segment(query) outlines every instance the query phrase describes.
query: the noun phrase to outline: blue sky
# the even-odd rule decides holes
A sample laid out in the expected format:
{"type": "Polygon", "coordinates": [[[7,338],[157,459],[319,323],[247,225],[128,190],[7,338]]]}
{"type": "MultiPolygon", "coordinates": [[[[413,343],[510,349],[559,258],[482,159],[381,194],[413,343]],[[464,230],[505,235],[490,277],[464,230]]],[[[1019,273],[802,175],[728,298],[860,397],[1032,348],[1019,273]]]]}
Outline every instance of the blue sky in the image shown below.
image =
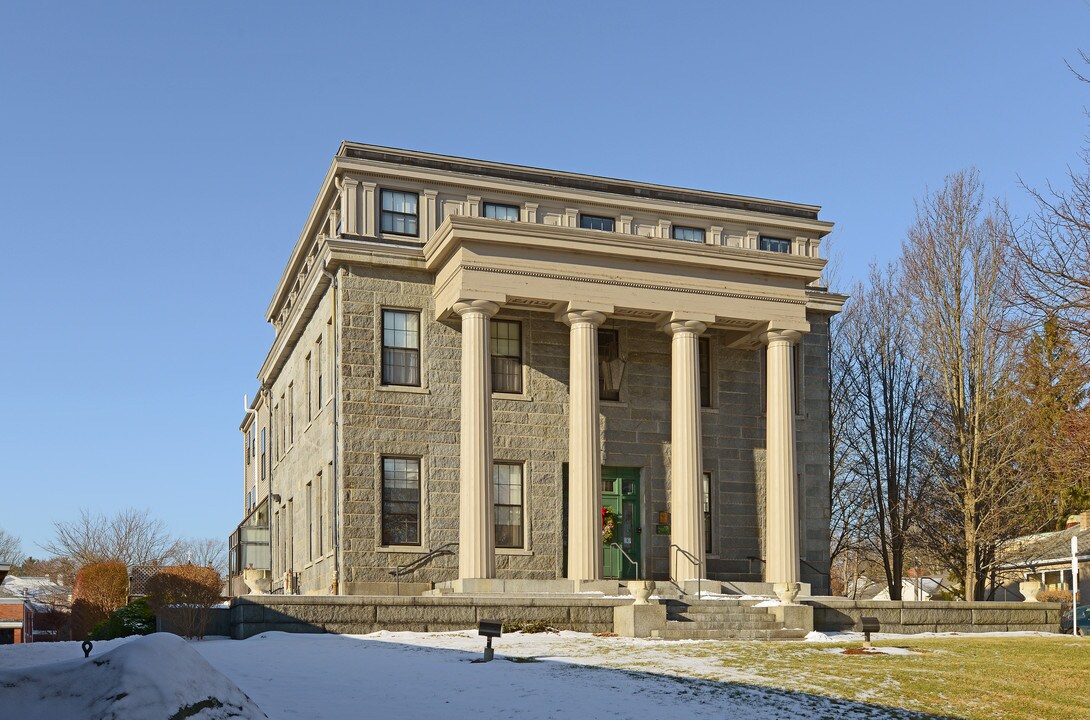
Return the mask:
{"type": "Polygon", "coordinates": [[[147,508],[182,537],[226,537],[241,518],[242,404],[273,336],[262,315],[338,143],[341,139],[817,204],[837,226],[833,236],[845,277],[862,275],[869,260],[895,258],[916,198],[959,167],[978,166],[989,193],[1006,197],[1016,213],[1030,209],[1018,179],[1035,186],[1061,177],[1086,140],[1090,92],[1063,65],[1090,47],[1090,7],[1080,0],[1044,2],[532,3],[104,3],[8,2],[0,6],[0,237],[5,271],[0,290],[0,527],[19,535],[32,555],[52,534],[51,522],[120,506],[147,508]]]}

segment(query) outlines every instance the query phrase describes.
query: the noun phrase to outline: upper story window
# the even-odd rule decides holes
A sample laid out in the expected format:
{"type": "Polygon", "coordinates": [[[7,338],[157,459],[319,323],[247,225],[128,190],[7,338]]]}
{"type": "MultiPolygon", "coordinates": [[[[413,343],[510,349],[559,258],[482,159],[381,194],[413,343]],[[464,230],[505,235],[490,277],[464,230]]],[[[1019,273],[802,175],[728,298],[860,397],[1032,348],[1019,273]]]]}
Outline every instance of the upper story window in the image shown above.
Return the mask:
{"type": "Polygon", "coordinates": [[[492,320],[490,324],[491,336],[491,372],[493,392],[522,394],[523,393],[521,347],[521,323],[517,321],[501,320],[492,320]]]}
{"type": "Polygon", "coordinates": [[[262,480],[264,480],[266,476],[266,428],[262,428],[260,438],[261,438],[260,447],[260,475],[262,480]]]}
{"type": "Polygon", "coordinates": [[[484,218],[511,221],[519,221],[520,211],[518,206],[488,202],[484,202],[484,218]]]}
{"type": "Polygon", "coordinates": [[[613,218],[590,215],[580,214],[579,219],[579,228],[614,232],[615,222],[613,218]]]}
{"type": "Polygon", "coordinates": [[[772,252],[791,253],[791,242],[785,239],[763,236],[759,237],[759,249],[772,252]]]}
{"type": "Polygon", "coordinates": [[[699,228],[680,226],[674,225],[671,231],[673,239],[681,240],[690,242],[705,243],[705,231],[699,228]]]}
{"type": "Polygon", "coordinates": [[[412,236],[418,236],[418,194],[387,190],[381,190],[381,229],[383,233],[388,233],[412,236]]]}
{"type": "Polygon", "coordinates": [[[420,386],[420,313],[415,311],[395,310],[383,310],[382,319],[383,342],[382,357],[382,384],[387,385],[420,386]]]}

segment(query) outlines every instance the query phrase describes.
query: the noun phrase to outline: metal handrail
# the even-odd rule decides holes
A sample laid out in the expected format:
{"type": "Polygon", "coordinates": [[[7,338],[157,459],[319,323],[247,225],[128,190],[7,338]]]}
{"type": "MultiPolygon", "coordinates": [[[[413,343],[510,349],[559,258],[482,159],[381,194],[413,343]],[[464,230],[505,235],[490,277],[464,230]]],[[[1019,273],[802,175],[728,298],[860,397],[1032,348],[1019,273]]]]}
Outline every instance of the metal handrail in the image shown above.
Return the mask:
{"type": "MultiPolygon", "coordinates": [[[[677,568],[677,557],[678,553],[682,554],[698,567],[698,598],[702,593],[702,582],[703,570],[702,572],[703,562],[692,554],[675,544],[671,544],[670,548],[674,550],[674,567],[677,568]]],[[[683,592],[683,588],[678,582],[678,578],[672,578],[673,582],[679,586],[683,592]]]]}
{"type": "Polygon", "coordinates": [[[400,580],[402,576],[412,573],[436,557],[451,555],[455,554],[452,549],[458,546],[458,542],[451,542],[443,545],[418,558],[398,566],[393,570],[388,572],[396,578],[396,593],[400,597],[400,580]]]}
{"type": "Polygon", "coordinates": [[[640,575],[639,568],[639,563],[630,556],[625,551],[617,542],[612,542],[608,547],[613,547],[618,549],[625,558],[635,566],[636,570],[636,579],[638,580],[642,579],[640,575]]]}

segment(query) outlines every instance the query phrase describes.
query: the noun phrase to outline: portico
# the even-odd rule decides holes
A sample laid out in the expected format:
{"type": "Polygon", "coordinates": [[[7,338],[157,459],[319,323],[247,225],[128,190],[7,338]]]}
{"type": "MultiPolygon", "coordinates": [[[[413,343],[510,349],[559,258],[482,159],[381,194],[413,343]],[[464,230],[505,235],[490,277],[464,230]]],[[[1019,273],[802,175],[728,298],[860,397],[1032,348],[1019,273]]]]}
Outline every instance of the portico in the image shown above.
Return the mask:
{"type": "Polygon", "coordinates": [[[602,446],[596,330],[610,317],[651,323],[670,338],[669,549],[671,578],[680,584],[707,578],[698,339],[710,329],[728,336],[732,348],[765,348],[767,495],[765,581],[783,589],[798,587],[800,562],[796,474],[793,348],[810,326],[806,318],[807,285],[817,279],[822,262],[806,257],[760,258],[727,247],[676,247],[665,250],[658,244],[627,237],[622,244],[593,231],[554,227],[531,227],[471,217],[449,216],[424,248],[428,271],[435,273],[435,319],[460,319],[462,331],[461,460],[459,580],[487,579],[495,577],[492,507],[491,392],[486,365],[489,318],[504,307],[550,314],[569,328],[567,578],[576,581],[602,580],[602,446]],[[624,277],[615,274],[617,265],[627,268],[624,277]]]}

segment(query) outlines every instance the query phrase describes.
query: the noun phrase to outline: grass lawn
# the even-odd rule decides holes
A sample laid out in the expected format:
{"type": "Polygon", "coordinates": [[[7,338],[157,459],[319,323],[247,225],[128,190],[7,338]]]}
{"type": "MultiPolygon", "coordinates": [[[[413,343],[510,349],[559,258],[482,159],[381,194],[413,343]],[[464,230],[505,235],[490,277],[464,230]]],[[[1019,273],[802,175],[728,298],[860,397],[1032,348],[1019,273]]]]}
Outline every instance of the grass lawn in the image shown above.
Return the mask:
{"type": "Polygon", "coordinates": [[[662,666],[653,669],[654,662],[624,663],[629,668],[764,685],[949,717],[964,718],[1047,719],[1090,718],[1090,639],[1053,636],[978,637],[962,636],[947,638],[905,638],[875,642],[875,646],[903,648],[919,654],[842,655],[834,651],[861,647],[861,643],[720,643],[664,644],[662,666]],[[700,671],[690,665],[697,657],[703,660],[700,671]]]}

